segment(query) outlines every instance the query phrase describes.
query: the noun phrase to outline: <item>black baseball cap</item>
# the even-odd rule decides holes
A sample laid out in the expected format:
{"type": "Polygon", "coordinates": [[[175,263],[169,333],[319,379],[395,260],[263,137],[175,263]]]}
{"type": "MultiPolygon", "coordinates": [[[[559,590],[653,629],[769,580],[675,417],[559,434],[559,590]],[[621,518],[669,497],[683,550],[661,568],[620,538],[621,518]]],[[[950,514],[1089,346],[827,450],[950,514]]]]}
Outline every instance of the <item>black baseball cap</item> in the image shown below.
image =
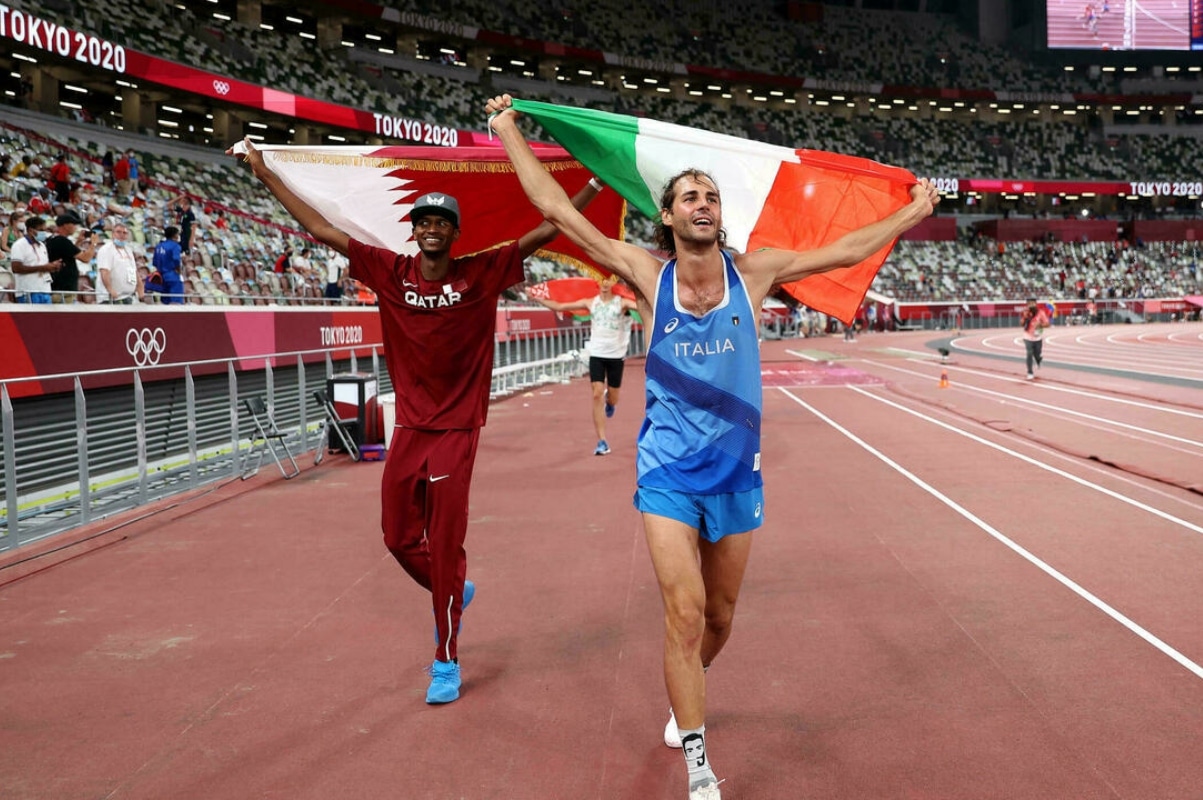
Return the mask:
{"type": "Polygon", "coordinates": [[[410,215],[411,220],[415,221],[424,215],[435,214],[449,220],[455,227],[459,228],[459,208],[457,200],[452,196],[441,193],[429,193],[420,197],[416,200],[410,215]]]}

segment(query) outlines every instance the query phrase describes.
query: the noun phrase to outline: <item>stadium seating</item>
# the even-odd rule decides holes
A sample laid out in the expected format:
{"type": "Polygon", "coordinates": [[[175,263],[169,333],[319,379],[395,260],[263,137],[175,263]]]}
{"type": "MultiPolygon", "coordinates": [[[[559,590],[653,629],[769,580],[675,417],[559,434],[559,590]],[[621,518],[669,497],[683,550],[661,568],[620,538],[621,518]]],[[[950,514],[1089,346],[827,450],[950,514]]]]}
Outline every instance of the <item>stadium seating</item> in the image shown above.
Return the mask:
{"type": "MultiPolygon", "coordinates": [[[[963,34],[950,18],[941,15],[866,11],[825,5],[821,22],[804,24],[783,19],[776,4],[739,0],[724,3],[683,1],[635,7],[613,1],[562,0],[550,5],[532,0],[471,0],[439,10],[446,22],[647,59],[769,74],[806,75],[836,82],[1057,93],[1118,90],[1114,78],[1086,71],[1054,71],[963,34]]],[[[606,91],[588,104],[777,143],[837,151],[897,164],[923,175],[1127,181],[1134,176],[1174,176],[1184,164],[1203,163],[1203,139],[1153,127],[1103,132],[1078,120],[1020,115],[975,120],[936,113],[902,115],[877,109],[812,106],[796,110],[762,104],[693,102],[662,95],[606,91]]],[[[323,50],[296,36],[210,17],[202,2],[186,8],[116,0],[102,8],[78,7],[73,17],[55,20],[127,44],[132,48],[318,99],[476,130],[489,76],[471,68],[434,73],[410,69],[413,53],[383,64],[349,59],[342,45],[323,50]]],[[[71,153],[71,166],[83,185],[76,209],[91,222],[110,215],[128,221],[137,243],[150,250],[162,230],[165,202],[182,191],[202,200],[197,245],[186,275],[199,303],[297,303],[317,300],[321,286],[283,281],[269,269],[286,242],[300,236],[293,221],[233,162],[139,146],[141,162],[153,180],[134,197],[115,197],[103,184],[98,158],[114,144],[80,125],[72,135],[46,138],[8,130],[5,151],[34,154],[46,165],[60,149],[71,153]],[[225,207],[228,229],[213,228],[205,214],[225,207]]],[[[1000,255],[967,240],[956,243],[901,243],[878,279],[883,292],[917,299],[1014,297],[1049,286],[1048,277],[1010,251],[1000,255]]],[[[1095,242],[1049,256],[1075,260],[1076,268],[1098,291],[1173,293],[1198,291],[1188,255],[1153,244],[1141,250],[1141,263],[1117,276],[1094,263],[1106,258],[1095,242]]],[[[650,245],[651,222],[633,214],[626,225],[633,241],[650,245]]],[[[3,183],[5,208],[37,187],[34,182],[3,183]]],[[[54,8],[17,0],[11,5],[53,19],[54,8]]],[[[532,79],[528,96],[549,99],[554,85],[532,79]]],[[[540,280],[558,274],[559,265],[535,262],[531,273],[540,280]]],[[[392,5],[401,11],[429,14],[429,6],[406,0],[392,5]]]]}

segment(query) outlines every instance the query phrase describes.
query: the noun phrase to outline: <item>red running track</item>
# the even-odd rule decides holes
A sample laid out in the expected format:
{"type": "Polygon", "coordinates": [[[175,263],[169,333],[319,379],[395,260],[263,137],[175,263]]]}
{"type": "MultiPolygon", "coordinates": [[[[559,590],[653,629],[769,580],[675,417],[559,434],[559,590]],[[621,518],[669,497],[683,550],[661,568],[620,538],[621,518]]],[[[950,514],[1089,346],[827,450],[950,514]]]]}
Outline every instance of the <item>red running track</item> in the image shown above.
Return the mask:
{"type": "MultiPolygon", "coordinates": [[[[1056,329],[1038,381],[1022,381],[1021,352],[1002,331],[964,337],[918,333],[764,343],[766,526],[758,533],[732,640],[708,676],[710,750],[726,798],[1198,798],[1203,781],[1203,583],[1203,497],[1191,485],[1203,471],[1203,405],[1197,383],[1156,383],[1182,353],[1203,364],[1203,327],[1168,326],[1086,329],[1088,349],[1142,347],[1148,371],[1095,372],[1056,329]],[[933,348],[956,338],[947,364],[933,348]]],[[[0,562],[0,796],[8,800],[75,798],[321,798],[685,798],[682,756],[659,743],[667,705],[660,677],[661,608],[636,514],[630,506],[642,376],[636,360],[612,427],[612,456],[593,457],[586,383],[549,387],[495,404],[480,447],[469,537],[470,573],[481,588],[465,620],[461,651],[466,681],[462,699],[447,707],[426,707],[424,668],[433,656],[428,603],[383,550],[378,533],[378,464],[334,460],[286,482],[267,476],[169,504],[113,530],[114,519],[0,562]]]]}

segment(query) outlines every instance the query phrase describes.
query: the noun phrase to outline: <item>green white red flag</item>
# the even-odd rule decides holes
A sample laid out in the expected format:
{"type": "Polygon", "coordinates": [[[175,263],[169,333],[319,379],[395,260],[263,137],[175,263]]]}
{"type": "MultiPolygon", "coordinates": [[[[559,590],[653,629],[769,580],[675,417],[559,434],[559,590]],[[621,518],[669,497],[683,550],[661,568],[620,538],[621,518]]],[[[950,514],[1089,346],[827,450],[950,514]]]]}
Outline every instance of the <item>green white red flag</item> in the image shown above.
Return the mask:
{"type": "MultiPolygon", "coordinates": [[[[266,164],[287,186],[342,231],[363,242],[407,254],[417,254],[409,213],[415,200],[430,191],[453,195],[459,203],[461,236],[452,249],[452,256],[467,255],[515,240],[542,222],[542,216],[527,200],[513,168],[503,150],[497,147],[446,148],[438,147],[306,146],[257,144],[266,164]]],[[[572,195],[587,183],[592,173],[558,146],[535,150],[550,174],[572,195]]],[[[624,238],[625,201],[613,192],[602,192],[584,210],[585,215],[610,238],[624,238]]],[[[537,254],[565,263],[589,274],[599,274],[577,246],[561,235],[537,254]]],[[[244,148],[241,141],[235,147],[236,154],[244,148]]]]}
{"type": "MultiPolygon", "coordinates": [[[[663,122],[600,111],[515,99],[513,108],[539,122],[568,152],[653,221],[659,222],[659,198],[668,179],[686,168],[703,169],[715,178],[723,201],[723,221],[729,247],[744,252],[767,248],[807,250],[825,245],[862,226],[887,216],[910,202],[909,187],[918,181],[910,171],[865,159],[816,150],[793,149],[663,122]]],[[[850,322],[894,243],[889,244],[858,265],[814,276],[784,287],[803,304],[850,322]]]]}

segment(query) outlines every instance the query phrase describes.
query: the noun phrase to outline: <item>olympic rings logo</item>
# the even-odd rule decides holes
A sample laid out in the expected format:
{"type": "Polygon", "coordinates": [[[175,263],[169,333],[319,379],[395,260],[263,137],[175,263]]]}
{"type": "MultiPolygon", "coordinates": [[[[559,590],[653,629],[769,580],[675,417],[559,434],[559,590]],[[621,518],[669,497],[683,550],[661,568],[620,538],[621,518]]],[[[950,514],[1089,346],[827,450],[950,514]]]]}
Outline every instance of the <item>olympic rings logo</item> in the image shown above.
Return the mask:
{"type": "Polygon", "coordinates": [[[155,328],[152,332],[150,328],[136,329],[131,328],[127,333],[126,340],[126,350],[134,359],[135,364],[140,367],[157,365],[166,347],[166,335],[162,328],[155,328]]]}
{"type": "Polygon", "coordinates": [[[230,84],[227,81],[213,80],[213,87],[216,92],[221,95],[226,95],[230,92],[231,88],[230,84]]]}

